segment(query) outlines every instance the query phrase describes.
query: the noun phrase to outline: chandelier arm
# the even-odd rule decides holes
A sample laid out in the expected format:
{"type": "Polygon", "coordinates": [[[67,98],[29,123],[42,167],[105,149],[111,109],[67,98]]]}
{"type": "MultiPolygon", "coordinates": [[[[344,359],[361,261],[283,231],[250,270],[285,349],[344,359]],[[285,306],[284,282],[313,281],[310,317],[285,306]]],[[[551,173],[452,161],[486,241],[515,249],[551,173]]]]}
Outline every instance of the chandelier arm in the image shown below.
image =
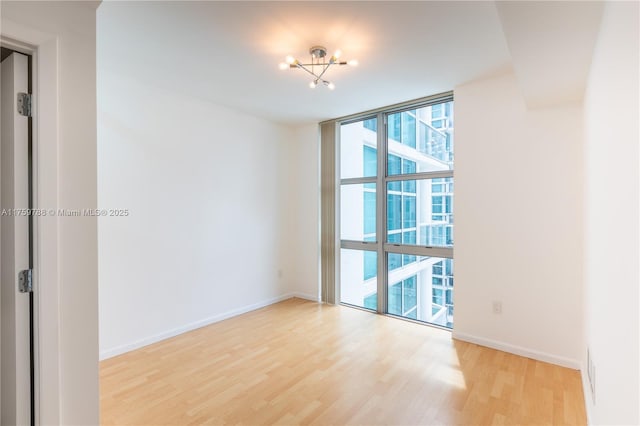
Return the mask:
{"type": "Polygon", "coordinates": [[[323,76],[330,66],[333,65],[333,62],[329,62],[329,63],[325,65],[323,71],[318,75],[318,79],[322,79],[323,76]]]}
{"type": "Polygon", "coordinates": [[[305,64],[301,64],[299,63],[298,62],[297,67],[305,71],[314,77],[316,80],[320,78],[320,77],[313,72],[307,68],[306,68],[305,64]]]}
{"type": "Polygon", "coordinates": [[[301,63],[301,62],[297,64],[290,64],[290,66],[297,67],[295,66],[301,65],[309,67],[312,66],[320,66],[324,64],[312,63],[301,63]]]}
{"type": "MultiPolygon", "coordinates": [[[[298,64],[288,64],[291,68],[295,68],[299,65],[308,66],[318,66],[318,64],[308,63],[300,63],[298,64]]],[[[342,62],[334,62],[329,65],[340,65],[340,66],[344,65],[348,65],[348,62],[344,61],[340,61],[342,62]]],[[[330,64],[325,64],[328,65],[330,64]]]]}

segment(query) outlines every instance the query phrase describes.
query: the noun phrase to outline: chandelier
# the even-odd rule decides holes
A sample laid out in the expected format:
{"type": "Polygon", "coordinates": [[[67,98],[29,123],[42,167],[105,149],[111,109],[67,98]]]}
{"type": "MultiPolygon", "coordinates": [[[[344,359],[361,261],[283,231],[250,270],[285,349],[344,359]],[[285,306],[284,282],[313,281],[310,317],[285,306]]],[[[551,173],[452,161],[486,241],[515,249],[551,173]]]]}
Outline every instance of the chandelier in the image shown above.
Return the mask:
{"type": "Polygon", "coordinates": [[[332,56],[327,59],[327,49],[322,46],[314,46],[309,49],[311,57],[311,63],[303,63],[291,56],[287,56],[284,62],[279,65],[280,69],[283,70],[294,68],[302,69],[311,75],[314,79],[309,83],[309,87],[313,89],[319,84],[325,85],[329,90],[334,90],[336,85],[324,78],[325,74],[330,67],[336,65],[340,66],[344,65],[357,66],[358,60],[344,61],[339,60],[341,53],[338,49],[332,56]]]}

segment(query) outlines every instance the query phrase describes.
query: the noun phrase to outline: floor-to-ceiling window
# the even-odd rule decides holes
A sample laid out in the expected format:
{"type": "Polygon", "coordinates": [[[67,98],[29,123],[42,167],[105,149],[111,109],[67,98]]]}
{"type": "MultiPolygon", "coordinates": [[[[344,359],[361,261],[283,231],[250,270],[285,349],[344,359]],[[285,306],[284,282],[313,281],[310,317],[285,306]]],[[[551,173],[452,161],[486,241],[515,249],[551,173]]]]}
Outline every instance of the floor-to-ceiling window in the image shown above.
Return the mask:
{"type": "Polygon", "coordinates": [[[338,135],[340,188],[339,197],[340,260],[337,265],[339,269],[339,302],[379,312],[452,328],[454,307],[453,298],[454,272],[453,251],[454,137],[453,96],[448,94],[403,107],[380,111],[340,122],[338,135]]]}
{"type": "Polygon", "coordinates": [[[377,118],[371,117],[340,125],[340,176],[341,180],[340,193],[340,239],[346,243],[341,245],[340,256],[340,287],[341,301],[356,306],[377,310],[378,275],[377,230],[377,189],[378,161],[377,118]]]}

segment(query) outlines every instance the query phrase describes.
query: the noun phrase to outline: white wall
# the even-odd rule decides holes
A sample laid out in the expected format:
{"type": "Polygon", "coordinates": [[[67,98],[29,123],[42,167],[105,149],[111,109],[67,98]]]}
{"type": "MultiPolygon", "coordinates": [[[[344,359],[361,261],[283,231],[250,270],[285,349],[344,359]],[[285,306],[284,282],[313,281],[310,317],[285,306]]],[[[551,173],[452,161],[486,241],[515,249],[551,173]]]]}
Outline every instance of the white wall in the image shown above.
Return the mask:
{"type": "Polygon", "coordinates": [[[319,199],[320,195],[319,158],[319,128],[317,124],[299,125],[294,128],[293,141],[291,147],[292,183],[295,188],[295,195],[291,205],[291,211],[293,215],[291,225],[292,234],[291,245],[291,252],[295,259],[293,273],[295,277],[291,283],[294,293],[305,298],[320,300],[319,289],[320,234],[319,221],[319,199]]]}
{"type": "MultiPolygon", "coordinates": [[[[58,209],[95,208],[97,204],[96,159],[95,10],[98,2],[12,2],[2,1],[2,35],[38,46],[36,77],[36,117],[35,121],[36,143],[37,192],[36,207],[58,209]]],[[[40,420],[42,424],[97,424],[99,416],[98,361],[98,323],[97,220],[93,217],[49,218],[38,220],[36,255],[36,297],[40,300],[39,335],[39,396],[40,420]]]]}
{"type": "MultiPolygon", "coordinates": [[[[455,216],[455,336],[487,345],[576,368],[580,367],[582,340],[582,182],[583,176],[582,127],[582,107],[577,105],[527,111],[514,74],[507,74],[474,82],[455,88],[456,135],[455,216]],[[503,314],[498,316],[491,313],[493,300],[503,301],[503,314]]],[[[300,143],[292,153],[300,164],[315,165],[318,161],[316,127],[296,137],[300,143]]],[[[301,218],[310,219],[317,208],[317,200],[311,197],[311,189],[319,186],[317,172],[303,169],[296,172],[303,177],[299,184],[304,185],[301,218]]],[[[304,237],[297,240],[298,260],[312,266],[318,253],[309,238],[314,223],[310,222],[297,230],[306,229],[304,237]]],[[[316,269],[302,269],[295,276],[307,275],[294,283],[295,291],[307,293],[317,290],[316,269]]]]}
{"type": "Polygon", "coordinates": [[[466,84],[455,89],[456,138],[455,181],[455,306],[454,337],[472,341],[536,358],[578,368],[582,345],[582,174],[582,110],[579,105],[533,110],[527,110],[514,75],[509,73],[466,84]],[[502,315],[492,314],[492,301],[502,301],[502,315]]]}
{"type": "Polygon", "coordinates": [[[110,356],[204,324],[285,298],[292,293],[288,282],[294,275],[296,248],[290,245],[291,224],[297,220],[289,205],[299,186],[290,177],[290,152],[292,148],[292,132],[289,128],[202,101],[157,88],[111,73],[107,62],[116,59],[104,56],[100,47],[108,41],[98,29],[98,166],[99,207],[106,209],[129,209],[129,217],[104,217],[99,220],[100,343],[101,357],[110,356]]]}
{"type": "MultiPolygon", "coordinates": [[[[585,309],[585,343],[590,349],[595,366],[596,399],[594,404],[587,384],[585,394],[591,424],[614,425],[640,425],[639,299],[639,210],[639,101],[639,8],[637,2],[613,2],[606,5],[591,70],[585,104],[585,265],[586,298],[585,309]]],[[[581,358],[586,368],[586,347],[581,349],[581,358]]]]}

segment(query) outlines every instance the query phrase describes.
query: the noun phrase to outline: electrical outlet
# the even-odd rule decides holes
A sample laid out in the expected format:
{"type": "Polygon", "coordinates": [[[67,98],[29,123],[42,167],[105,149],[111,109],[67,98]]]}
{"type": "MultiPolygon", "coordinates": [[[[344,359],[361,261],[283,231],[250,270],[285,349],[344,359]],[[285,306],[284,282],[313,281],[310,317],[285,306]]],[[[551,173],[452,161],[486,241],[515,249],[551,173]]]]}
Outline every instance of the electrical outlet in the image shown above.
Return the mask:
{"type": "Polygon", "coordinates": [[[500,301],[493,301],[492,307],[494,315],[495,314],[501,314],[502,312],[502,302],[500,301]]]}

